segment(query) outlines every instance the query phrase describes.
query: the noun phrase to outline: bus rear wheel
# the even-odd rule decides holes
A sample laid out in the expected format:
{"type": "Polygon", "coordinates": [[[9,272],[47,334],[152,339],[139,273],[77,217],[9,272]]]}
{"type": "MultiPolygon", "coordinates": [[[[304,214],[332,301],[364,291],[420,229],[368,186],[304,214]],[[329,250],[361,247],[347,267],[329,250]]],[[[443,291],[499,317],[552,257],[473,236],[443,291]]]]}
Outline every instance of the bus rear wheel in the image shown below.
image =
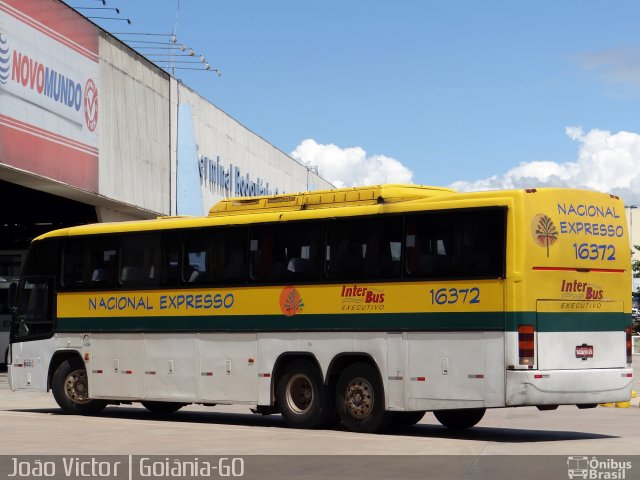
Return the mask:
{"type": "Polygon", "coordinates": [[[55,400],[62,409],[64,413],[70,414],[89,415],[95,414],[103,410],[106,406],[108,402],[101,400],[97,400],[89,398],[89,391],[88,380],[86,370],[82,361],[78,359],[67,359],[58,366],[52,378],[52,389],[55,400]]]}
{"type": "Polygon", "coordinates": [[[311,361],[303,359],[298,359],[289,364],[277,384],[276,397],[282,417],[289,426],[296,428],[313,428],[321,426],[326,421],[330,419],[333,413],[331,399],[327,398],[327,388],[323,383],[320,372],[311,361]]]}
{"type": "Polygon", "coordinates": [[[383,387],[377,371],[369,364],[362,362],[358,362],[347,367],[339,377],[336,390],[336,404],[339,415],[342,421],[349,430],[362,433],[373,433],[384,429],[389,423],[392,417],[385,414],[383,387]]]}
{"type": "Polygon", "coordinates": [[[433,412],[437,420],[444,426],[450,429],[466,429],[475,426],[483,417],[486,411],[484,408],[478,408],[474,409],[464,409],[442,410],[433,412]]]}
{"type": "Polygon", "coordinates": [[[141,404],[148,410],[153,413],[160,414],[169,414],[177,412],[177,411],[187,404],[175,402],[149,401],[142,401],[141,404]]]}

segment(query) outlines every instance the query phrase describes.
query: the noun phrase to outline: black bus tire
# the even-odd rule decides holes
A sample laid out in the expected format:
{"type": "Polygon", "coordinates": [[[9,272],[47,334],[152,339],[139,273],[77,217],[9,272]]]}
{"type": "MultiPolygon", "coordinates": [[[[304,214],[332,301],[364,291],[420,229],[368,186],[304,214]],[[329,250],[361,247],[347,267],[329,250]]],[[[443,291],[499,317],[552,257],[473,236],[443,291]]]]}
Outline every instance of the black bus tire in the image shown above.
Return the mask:
{"type": "Polygon", "coordinates": [[[298,359],[288,365],[278,381],[276,389],[276,398],[282,417],[289,426],[296,428],[313,428],[321,426],[331,416],[331,399],[327,397],[327,388],[323,383],[321,375],[318,369],[311,361],[304,359],[298,359]]]}
{"type": "Polygon", "coordinates": [[[486,408],[475,408],[471,409],[463,409],[441,410],[433,412],[437,420],[444,426],[450,429],[466,429],[475,426],[483,417],[486,411],[486,408]]]}
{"type": "Polygon", "coordinates": [[[172,402],[154,401],[142,401],[141,404],[149,411],[153,413],[162,415],[174,413],[176,412],[186,405],[185,403],[172,402]]]}
{"type": "Polygon", "coordinates": [[[89,388],[86,370],[82,361],[76,358],[63,361],[57,368],[52,379],[52,389],[54,398],[65,414],[90,415],[101,412],[107,406],[107,402],[103,400],[97,400],[89,398],[89,388]]]}
{"type": "Polygon", "coordinates": [[[393,426],[401,428],[404,427],[409,427],[414,425],[418,423],[425,415],[426,411],[410,411],[406,412],[396,412],[394,418],[392,422],[393,426]]]}
{"type": "Polygon", "coordinates": [[[392,416],[385,413],[384,392],[379,375],[375,368],[365,362],[358,362],[348,366],[341,374],[338,380],[336,391],[336,408],[343,423],[351,431],[363,433],[374,433],[382,430],[390,423],[392,416]]]}

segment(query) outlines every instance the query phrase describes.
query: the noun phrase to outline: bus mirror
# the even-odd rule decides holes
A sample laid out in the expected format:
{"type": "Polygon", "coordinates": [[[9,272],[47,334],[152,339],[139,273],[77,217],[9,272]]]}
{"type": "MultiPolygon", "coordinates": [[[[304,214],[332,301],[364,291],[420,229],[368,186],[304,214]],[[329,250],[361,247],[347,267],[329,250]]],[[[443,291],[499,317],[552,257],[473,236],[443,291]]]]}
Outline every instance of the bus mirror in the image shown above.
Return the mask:
{"type": "Polygon", "coordinates": [[[24,319],[20,319],[18,323],[18,329],[16,337],[19,338],[23,338],[29,336],[29,329],[25,322],[24,323],[24,319]]]}
{"type": "Polygon", "coordinates": [[[17,293],[17,282],[11,282],[9,286],[8,297],[7,303],[10,311],[15,311],[16,307],[17,293]]]}

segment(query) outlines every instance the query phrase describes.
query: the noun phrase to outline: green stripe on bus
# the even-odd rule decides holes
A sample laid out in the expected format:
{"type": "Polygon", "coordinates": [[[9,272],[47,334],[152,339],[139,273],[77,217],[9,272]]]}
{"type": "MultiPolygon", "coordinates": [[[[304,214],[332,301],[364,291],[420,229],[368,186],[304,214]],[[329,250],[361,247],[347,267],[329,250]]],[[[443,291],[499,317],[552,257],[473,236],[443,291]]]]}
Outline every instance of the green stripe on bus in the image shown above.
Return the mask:
{"type": "Polygon", "coordinates": [[[58,318],[56,330],[68,332],[152,332],[161,331],[184,332],[227,332],[308,331],[400,331],[404,330],[421,331],[459,331],[463,330],[484,331],[516,331],[519,324],[537,325],[537,330],[543,332],[580,331],[622,331],[630,322],[630,315],[622,313],[553,313],[519,312],[464,312],[460,313],[358,314],[297,315],[289,317],[282,315],[212,316],[196,316],[120,317],[100,318],[96,317],[78,318],[58,318]]]}
{"type": "Polygon", "coordinates": [[[537,330],[543,332],[548,331],[552,332],[557,331],[623,331],[627,326],[631,324],[631,318],[629,314],[619,313],[538,313],[537,324],[537,330]]]}
{"type": "Polygon", "coordinates": [[[552,313],[532,312],[506,312],[506,320],[505,331],[517,331],[519,325],[534,325],[539,332],[564,332],[587,331],[603,332],[606,331],[621,331],[631,324],[631,316],[622,312],[578,312],[564,313],[556,312],[552,313]]]}

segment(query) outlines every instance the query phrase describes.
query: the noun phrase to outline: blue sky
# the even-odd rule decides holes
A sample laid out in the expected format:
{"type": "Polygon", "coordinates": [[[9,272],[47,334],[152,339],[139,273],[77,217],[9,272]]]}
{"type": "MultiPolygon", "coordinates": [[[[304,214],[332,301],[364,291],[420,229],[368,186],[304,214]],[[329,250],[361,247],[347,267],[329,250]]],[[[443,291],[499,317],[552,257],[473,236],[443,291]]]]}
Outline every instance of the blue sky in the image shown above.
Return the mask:
{"type": "MultiPolygon", "coordinates": [[[[640,4],[637,0],[423,1],[180,0],[177,28],[178,42],[193,48],[224,74],[219,78],[210,73],[182,71],[175,75],[228,114],[285,152],[319,167],[322,175],[337,183],[346,185],[382,181],[407,181],[465,189],[555,185],[583,186],[619,193],[629,202],[640,202],[640,93],[640,4]]],[[[131,27],[122,22],[95,20],[109,31],[171,33],[176,20],[177,0],[107,0],[107,6],[120,8],[122,16],[133,19],[131,27]]],[[[96,6],[97,0],[68,1],[75,6],[96,6]]]]}

